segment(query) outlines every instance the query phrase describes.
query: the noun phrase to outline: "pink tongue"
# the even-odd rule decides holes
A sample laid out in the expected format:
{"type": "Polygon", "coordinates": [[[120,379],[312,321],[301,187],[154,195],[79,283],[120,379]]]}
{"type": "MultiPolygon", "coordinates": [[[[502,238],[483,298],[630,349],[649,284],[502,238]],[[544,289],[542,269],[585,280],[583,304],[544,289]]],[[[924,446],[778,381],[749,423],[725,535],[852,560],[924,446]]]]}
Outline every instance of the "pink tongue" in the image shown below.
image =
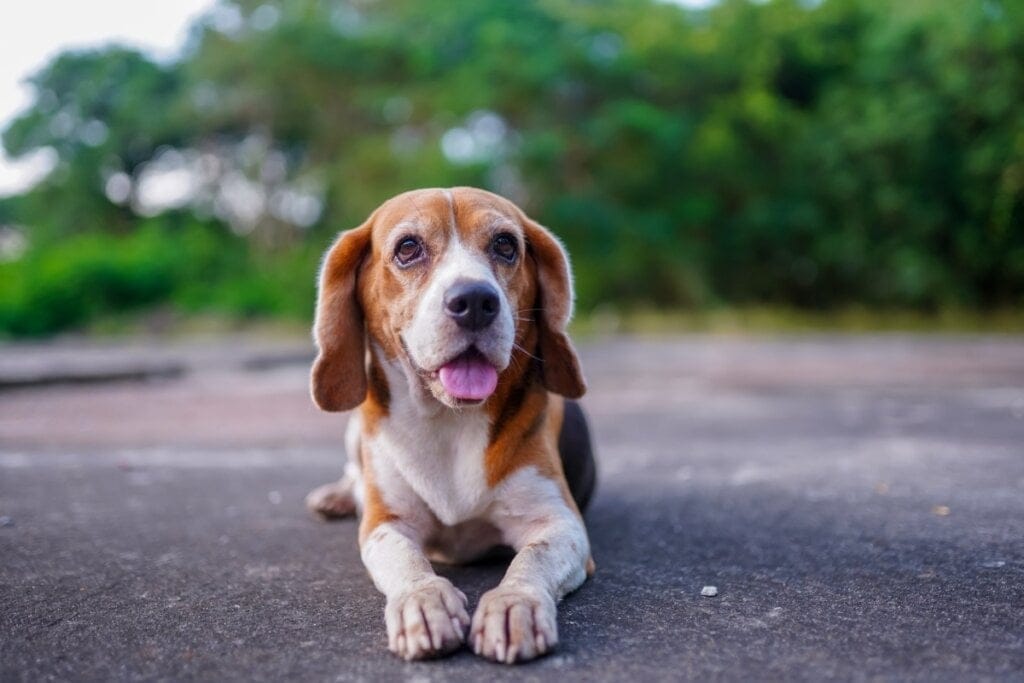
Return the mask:
{"type": "Polygon", "coordinates": [[[481,400],[486,398],[494,392],[497,382],[497,372],[495,368],[484,360],[481,356],[474,354],[467,354],[457,358],[443,366],[439,369],[439,378],[446,391],[455,398],[463,400],[481,400]]]}

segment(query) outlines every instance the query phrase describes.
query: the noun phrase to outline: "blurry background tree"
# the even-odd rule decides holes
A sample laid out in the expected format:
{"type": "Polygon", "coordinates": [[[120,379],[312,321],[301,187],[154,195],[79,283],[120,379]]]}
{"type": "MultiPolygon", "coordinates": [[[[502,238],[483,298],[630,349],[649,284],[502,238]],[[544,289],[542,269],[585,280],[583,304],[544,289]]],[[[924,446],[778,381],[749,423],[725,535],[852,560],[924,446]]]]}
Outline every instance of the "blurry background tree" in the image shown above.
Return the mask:
{"type": "Polygon", "coordinates": [[[774,0],[726,0],[701,11],[649,0],[481,0],[466,4],[440,0],[222,1],[195,27],[179,61],[163,65],[120,47],[61,55],[34,76],[35,104],[3,132],[3,144],[13,157],[49,147],[59,160],[53,172],[33,190],[0,201],[0,332],[13,335],[48,334],[106,315],[160,305],[179,311],[309,319],[318,255],[337,231],[357,224],[382,200],[407,188],[464,184],[483,186],[510,197],[560,234],[573,254],[582,311],[604,304],[661,308],[766,305],[826,310],[853,305],[920,310],[1011,307],[1024,305],[1024,4],[1011,0],[774,0]]]}

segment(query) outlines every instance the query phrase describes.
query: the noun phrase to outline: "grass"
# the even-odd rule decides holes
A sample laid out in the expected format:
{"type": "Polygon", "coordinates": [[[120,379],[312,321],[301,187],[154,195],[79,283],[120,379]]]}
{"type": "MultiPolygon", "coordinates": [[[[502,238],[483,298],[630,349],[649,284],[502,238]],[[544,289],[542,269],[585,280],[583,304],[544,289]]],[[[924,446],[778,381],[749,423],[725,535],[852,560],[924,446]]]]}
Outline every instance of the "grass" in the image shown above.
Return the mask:
{"type": "Polygon", "coordinates": [[[649,309],[621,311],[611,307],[605,307],[577,317],[572,324],[572,332],[580,337],[618,333],[637,334],[709,333],[716,334],[841,333],[884,333],[891,332],[934,333],[988,333],[993,334],[1024,333],[1024,310],[1006,309],[987,311],[948,309],[929,314],[915,311],[850,308],[833,311],[808,311],[790,308],[748,307],[669,311],[649,309]]]}
{"type": "MultiPolygon", "coordinates": [[[[854,334],[867,333],[1024,334],[1024,310],[1005,309],[992,311],[959,310],[949,309],[930,314],[912,311],[883,311],[860,308],[851,308],[828,312],[811,312],[787,308],[749,307],[681,311],[642,309],[619,311],[609,306],[593,312],[579,314],[571,325],[571,333],[579,339],[615,334],[667,335],[676,334],[702,334],[741,335],[824,333],[854,334]]],[[[120,337],[144,334],[177,337],[239,333],[245,333],[268,337],[309,337],[312,323],[312,302],[309,320],[287,317],[235,317],[212,313],[185,313],[166,306],[142,312],[103,316],[75,334],[99,337],[120,337]]]]}

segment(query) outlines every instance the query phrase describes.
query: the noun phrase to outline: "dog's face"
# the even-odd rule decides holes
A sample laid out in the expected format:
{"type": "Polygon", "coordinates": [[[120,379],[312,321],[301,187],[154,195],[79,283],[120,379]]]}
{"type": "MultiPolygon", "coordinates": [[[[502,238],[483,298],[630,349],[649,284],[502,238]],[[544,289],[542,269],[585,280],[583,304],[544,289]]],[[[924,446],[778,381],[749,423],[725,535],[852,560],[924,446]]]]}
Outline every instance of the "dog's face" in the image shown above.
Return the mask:
{"type": "Polygon", "coordinates": [[[500,376],[512,364],[516,353],[542,356],[544,381],[550,389],[572,396],[583,394],[583,385],[575,355],[563,331],[571,313],[572,296],[568,262],[559,244],[546,230],[527,218],[515,205],[491,193],[466,187],[449,190],[420,190],[399,195],[382,205],[363,226],[344,233],[327,254],[321,275],[315,335],[321,351],[313,370],[313,395],[319,406],[328,410],[345,410],[361,403],[366,393],[364,328],[374,353],[381,352],[385,361],[400,366],[408,378],[446,406],[457,407],[482,403],[494,393],[500,376]]]}
{"type": "Polygon", "coordinates": [[[532,261],[523,257],[525,242],[523,227],[499,203],[482,196],[461,197],[457,206],[453,191],[406,194],[383,205],[372,226],[370,257],[358,283],[364,309],[376,312],[366,317],[371,337],[389,358],[398,358],[408,372],[415,374],[438,401],[450,406],[482,402],[494,392],[499,373],[509,366],[516,334],[516,317],[527,314],[536,293],[532,261]]]}

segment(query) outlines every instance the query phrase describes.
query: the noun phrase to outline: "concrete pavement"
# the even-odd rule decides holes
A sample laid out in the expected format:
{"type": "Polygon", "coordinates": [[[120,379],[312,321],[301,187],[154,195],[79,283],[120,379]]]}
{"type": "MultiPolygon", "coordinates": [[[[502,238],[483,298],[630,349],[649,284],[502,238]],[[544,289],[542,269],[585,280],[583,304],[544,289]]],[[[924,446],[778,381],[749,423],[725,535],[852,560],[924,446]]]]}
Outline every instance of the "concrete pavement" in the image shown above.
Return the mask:
{"type": "MultiPolygon", "coordinates": [[[[581,345],[592,390],[584,402],[593,422],[602,475],[588,522],[599,573],[560,607],[560,647],[554,655],[516,670],[489,664],[465,652],[439,662],[405,664],[385,652],[382,603],[358,562],[354,522],[316,523],[301,508],[305,492],[340,472],[343,418],[317,413],[308,402],[303,365],[273,362],[245,371],[236,364],[199,363],[200,370],[143,382],[44,387],[0,392],[0,680],[611,680],[1024,680],[1024,338],[944,338],[862,337],[600,339],[581,345]],[[705,585],[718,586],[718,597],[700,597],[705,585]]],[[[502,576],[500,564],[440,570],[475,599],[502,576]]],[[[219,358],[220,349],[186,352],[219,358]]]]}

